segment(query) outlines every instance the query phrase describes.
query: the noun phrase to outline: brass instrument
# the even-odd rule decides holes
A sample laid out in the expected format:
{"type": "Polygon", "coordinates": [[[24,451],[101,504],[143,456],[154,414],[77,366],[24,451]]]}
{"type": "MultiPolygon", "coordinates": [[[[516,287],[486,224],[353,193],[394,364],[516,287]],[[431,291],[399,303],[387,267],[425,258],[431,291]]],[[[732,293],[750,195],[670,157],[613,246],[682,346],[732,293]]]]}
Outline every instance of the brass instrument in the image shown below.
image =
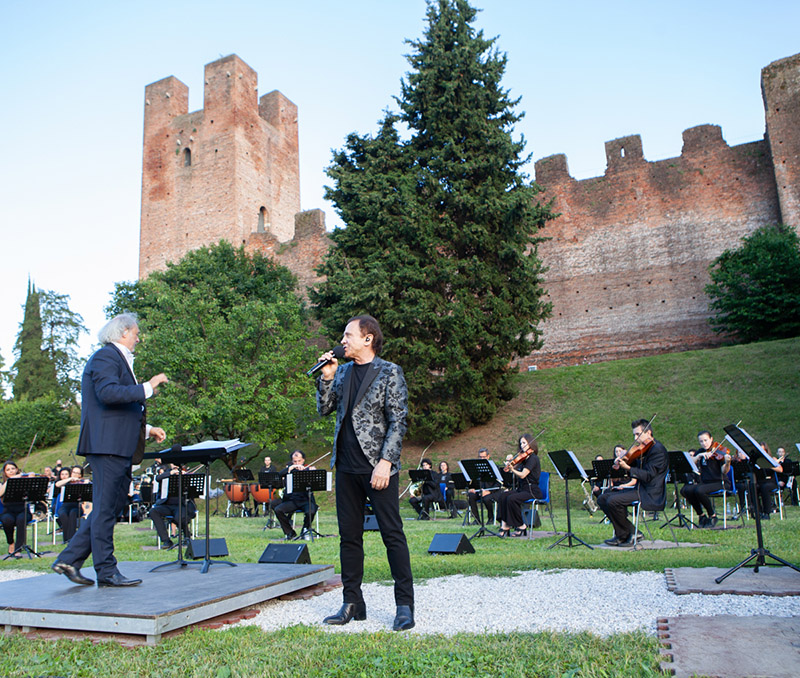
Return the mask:
{"type": "Polygon", "coordinates": [[[598,506],[596,500],[592,494],[586,490],[585,485],[586,480],[581,482],[581,487],[584,493],[585,497],[582,503],[585,509],[592,515],[598,510],[598,506]]]}
{"type": "Polygon", "coordinates": [[[416,497],[422,497],[422,490],[423,482],[412,482],[409,487],[410,495],[416,497]]]}

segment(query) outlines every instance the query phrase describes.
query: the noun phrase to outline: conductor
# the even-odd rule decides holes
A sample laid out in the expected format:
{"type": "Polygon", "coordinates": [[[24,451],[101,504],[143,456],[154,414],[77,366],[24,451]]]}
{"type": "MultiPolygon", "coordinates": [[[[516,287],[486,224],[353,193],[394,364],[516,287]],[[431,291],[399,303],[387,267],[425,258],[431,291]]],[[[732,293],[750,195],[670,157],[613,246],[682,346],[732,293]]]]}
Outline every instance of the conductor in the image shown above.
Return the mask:
{"type": "Polygon", "coordinates": [[[95,583],[81,574],[80,569],[86,559],[92,554],[98,586],[122,587],[140,584],[142,580],[127,578],[119,572],[114,554],[113,531],[118,516],[127,502],[127,494],[131,479],[131,464],[141,462],[146,438],[151,436],[159,443],[166,438],[163,429],[145,425],[145,402],[160,384],[167,382],[167,377],[162,373],[141,384],[137,382],[133,370],[133,351],[140,338],[136,315],[126,313],[114,317],[99,331],[98,338],[103,346],[91,356],[83,372],[81,388],[82,400],[78,454],[84,455],[91,467],[93,479],[93,510],[52,566],[54,572],[67,576],[75,584],[90,585],[95,583]]]}

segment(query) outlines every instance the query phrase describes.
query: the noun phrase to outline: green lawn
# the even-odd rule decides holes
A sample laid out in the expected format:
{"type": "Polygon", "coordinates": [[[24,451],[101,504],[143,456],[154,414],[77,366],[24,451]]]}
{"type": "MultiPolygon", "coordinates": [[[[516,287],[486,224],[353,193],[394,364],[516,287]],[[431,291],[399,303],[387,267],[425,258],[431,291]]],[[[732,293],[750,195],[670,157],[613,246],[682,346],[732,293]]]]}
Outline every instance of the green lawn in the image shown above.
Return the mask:
{"type": "MultiPolygon", "coordinates": [[[[125,676],[218,676],[289,675],[364,676],[433,674],[467,676],[648,676],[658,674],[658,646],[653,638],[640,634],[624,634],[602,639],[586,634],[515,634],[500,636],[419,637],[386,633],[341,636],[307,628],[293,628],[267,634],[253,627],[220,631],[194,630],[152,648],[124,649],[115,645],[27,640],[19,635],[2,637],[0,675],[21,676],[33,675],[86,676],[107,672],[125,676]]],[[[722,426],[742,420],[743,427],[772,446],[784,445],[797,456],[796,414],[800,409],[800,339],[789,340],[535,372],[519,376],[520,396],[506,405],[480,435],[495,441],[495,458],[511,450],[520,432],[548,429],[541,439],[544,470],[552,470],[546,451],[571,448],[586,465],[596,453],[607,454],[615,442],[629,443],[631,419],[656,414],[655,433],[672,450],[694,446],[696,432],[706,427],[721,439],[722,426]]],[[[707,547],[635,552],[560,548],[547,550],[554,538],[530,541],[487,538],[475,540],[475,555],[432,557],[426,551],[435,532],[474,532],[474,527],[461,528],[461,520],[439,520],[432,522],[406,521],[415,579],[459,573],[498,576],[533,568],[601,568],[621,571],[654,570],[682,566],[732,566],[747,556],[757,540],[752,525],[721,531],[678,531],[679,540],[705,543],[707,547]]],[[[278,530],[262,531],[262,519],[229,519],[212,517],[211,535],[226,537],[233,560],[254,563],[278,530]]],[[[765,546],[788,561],[800,564],[800,509],[789,507],[784,522],[775,517],[764,526],[765,546]]],[[[120,560],[170,560],[175,554],[141,550],[156,541],[153,533],[122,524],[117,529],[117,555],[120,560]]],[[[582,494],[576,482],[571,484],[573,532],[590,543],[600,543],[612,530],[581,509],[582,494]]],[[[366,581],[382,581],[390,577],[379,535],[366,535],[366,581]]],[[[330,537],[310,544],[312,562],[338,565],[338,541],[330,537]]],[[[564,485],[554,477],[552,489],[558,529],[565,529],[564,485]]],[[[322,533],[336,533],[331,496],[320,496],[322,533]]],[[[435,445],[434,459],[459,460],[460,439],[435,445]]],[[[2,561],[0,568],[21,567],[44,571],[52,561],[2,561]]],[[[37,452],[36,464],[43,465],[69,450],[37,452]]],[[[409,444],[404,467],[414,467],[421,449],[409,444]]],[[[414,516],[404,499],[403,516],[414,516]]],[[[658,530],[660,537],[669,538],[669,530],[658,530]]],[[[543,529],[550,524],[543,515],[543,529]]]]}

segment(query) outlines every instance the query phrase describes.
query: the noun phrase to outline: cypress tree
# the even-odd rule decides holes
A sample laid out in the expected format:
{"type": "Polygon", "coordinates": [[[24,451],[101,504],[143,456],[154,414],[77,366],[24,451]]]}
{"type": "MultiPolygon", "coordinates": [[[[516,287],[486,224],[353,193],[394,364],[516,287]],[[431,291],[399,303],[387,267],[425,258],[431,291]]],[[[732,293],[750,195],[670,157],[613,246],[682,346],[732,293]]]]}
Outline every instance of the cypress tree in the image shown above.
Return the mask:
{"type": "Polygon", "coordinates": [[[51,394],[56,394],[59,390],[55,366],[48,353],[42,346],[43,338],[39,293],[29,279],[23,322],[15,344],[15,352],[18,357],[13,367],[13,395],[15,400],[25,399],[32,400],[51,394]]]}
{"type": "Polygon", "coordinates": [[[418,438],[443,438],[490,419],[501,402],[513,397],[511,361],[541,346],[538,323],[550,313],[541,284],[542,267],[537,255],[538,232],[553,215],[536,202],[537,187],[522,173],[524,139],[513,139],[513,126],[522,116],[513,110],[518,103],[500,86],[507,59],[472,25],[477,11],[464,0],[429,1],[424,39],[410,42],[412,70],[403,81],[399,115],[388,114],[375,137],[350,135],[328,171],[335,184],[327,193],[348,228],[333,233],[334,246],[318,272],[327,278],[311,295],[317,315],[332,338],[339,336],[348,317],[366,311],[378,317],[387,336],[385,356],[403,366],[408,381],[411,434],[418,438]],[[410,138],[403,140],[395,127],[400,122],[410,130],[410,138]]]}

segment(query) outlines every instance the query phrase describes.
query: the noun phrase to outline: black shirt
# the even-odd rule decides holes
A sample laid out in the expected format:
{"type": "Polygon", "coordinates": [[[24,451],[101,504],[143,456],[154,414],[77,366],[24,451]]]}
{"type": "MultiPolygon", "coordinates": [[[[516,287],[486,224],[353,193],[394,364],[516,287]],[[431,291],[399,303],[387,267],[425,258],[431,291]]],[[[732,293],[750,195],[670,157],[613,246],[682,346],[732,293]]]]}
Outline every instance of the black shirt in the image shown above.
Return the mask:
{"type": "Polygon", "coordinates": [[[346,414],[343,419],[337,442],[337,455],[336,464],[339,471],[355,474],[372,474],[373,467],[363,452],[356,436],[352,421],[352,413],[360,387],[367,372],[371,368],[371,363],[358,364],[352,363],[350,378],[349,401],[346,414]]]}

